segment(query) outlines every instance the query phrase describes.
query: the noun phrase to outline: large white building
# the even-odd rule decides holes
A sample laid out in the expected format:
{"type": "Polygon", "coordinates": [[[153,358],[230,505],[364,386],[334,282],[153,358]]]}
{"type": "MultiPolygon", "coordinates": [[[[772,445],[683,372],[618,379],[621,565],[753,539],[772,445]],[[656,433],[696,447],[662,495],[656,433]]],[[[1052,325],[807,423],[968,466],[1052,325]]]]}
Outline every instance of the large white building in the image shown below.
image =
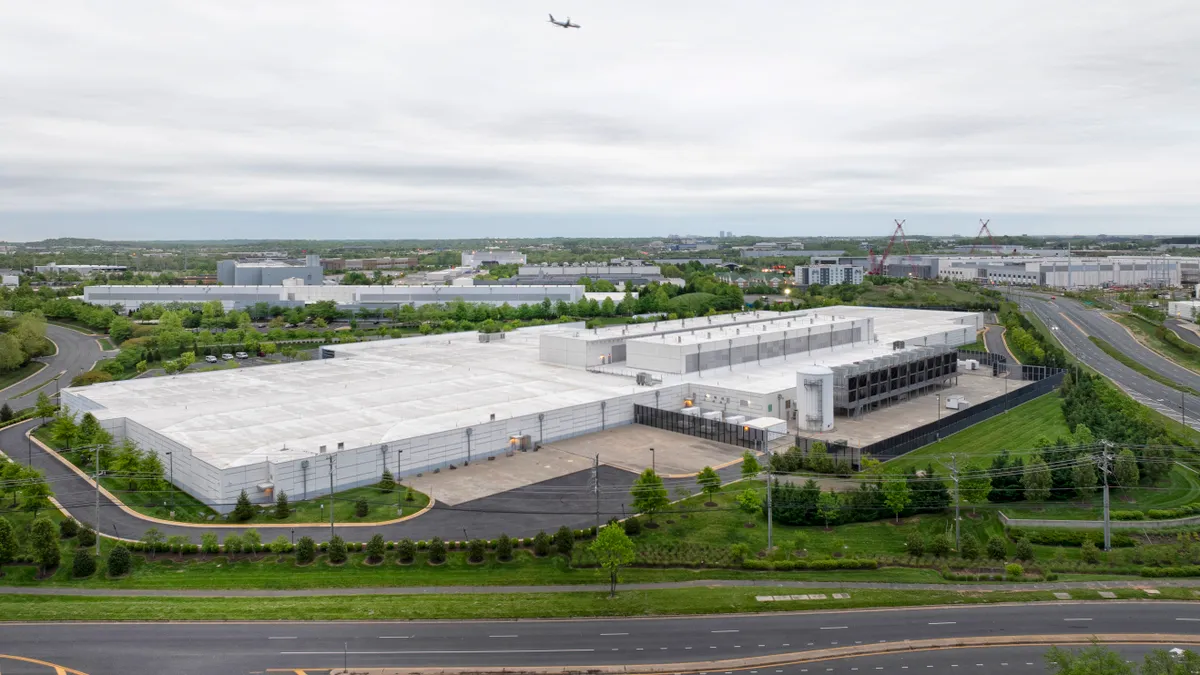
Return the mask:
{"type": "Polygon", "coordinates": [[[465,251],[461,253],[461,266],[471,268],[477,268],[487,264],[512,264],[525,265],[528,257],[518,251],[504,251],[492,249],[487,250],[465,251]]]}
{"type": "Polygon", "coordinates": [[[882,395],[873,389],[856,403],[856,377],[873,363],[921,365],[921,378],[914,386],[954,377],[953,347],[974,341],[983,319],[980,314],[840,306],[786,313],[758,312],[592,329],[579,324],[522,329],[502,336],[464,333],[321,347],[321,360],[288,364],[105,383],[62,390],[63,405],[78,413],[90,410],[116,438],[130,438],[146,449],[171,454],[176,484],[219,510],[230,511],[242,489],[261,502],[280,489],[295,497],[327,493],[332,469],[336,490],[377,482],[385,466],[402,477],[507,452],[514,437],[544,443],[634,422],[634,404],[679,411],[687,402],[716,414],[787,418],[800,428],[828,429],[833,423],[833,404],[853,414],[882,395]],[[848,381],[851,389],[839,388],[836,400],[824,394],[848,381]],[[799,370],[818,380],[797,378],[799,370]],[[813,377],[814,365],[825,369],[813,377]]]}
{"type": "Polygon", "coordinates": [[[794,280],[797,286],[852,284],[861,284],[864,280],[865,269],[860,266],[844,264],[815,264],[804,266],[796,266],[794,280]]]}
{"type": "Polygon", "coordinates": [[[128,266],[120,265],[86,264],[58,264],[53,261],[45,265],[39,265],[34,267],[35,273],[54,275],[69,273],[74,273],[83,276],[89,276],[96,273],[117,273],[126,272],[128,266]]]}
{"type": "Polygon", "coordinates": [[[445,303],[460,299],[466,302],[500,305],[506,303],[513,306],[538,303],[548,298],[552,302],[575,302],[584,297],[584,287],[576,285],[468,286],[429,285],[425,286],[339,286],[286,285],[252,286],[97,286],[84,287],[84,301],[93,304],[107,306],[119,305],[128,311],[137,310],[142,304],[197,303],[219,300],[225,309],[244,309],[260,302],[283,306],[300,306],[321,301],[332,301],[343,307],[392,308],[402,304],[421,305],[435,303],[445,303]]]}

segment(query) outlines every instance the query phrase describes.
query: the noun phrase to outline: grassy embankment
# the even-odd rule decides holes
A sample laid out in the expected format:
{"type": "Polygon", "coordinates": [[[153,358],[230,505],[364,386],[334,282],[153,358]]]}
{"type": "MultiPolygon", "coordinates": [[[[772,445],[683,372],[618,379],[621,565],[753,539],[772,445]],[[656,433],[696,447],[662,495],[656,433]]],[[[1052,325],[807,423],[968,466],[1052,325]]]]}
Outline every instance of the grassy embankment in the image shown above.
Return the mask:
{"type": "Polygon", "coordinates": [[[1180,365],[1200,373],[1200,348],[1184,342],[1176,335],[1174,339],[1159,337],[1156,333],[1156,326],[1137,314],[1120,314],[1114,318],[1134,333],[1135,337],[1144,344],[1180,365]]]}
{"type": "MultiPolygon", "coordinates": [[[[14,370],[4,373],[0,373],[0,390],[7,388],[38,372],[45,367],[44,363],[37,361],[31,361],[14,370]]],[[[19,395],[24,395],[24,391],[10,397],[15,398],[19,395]]]]}

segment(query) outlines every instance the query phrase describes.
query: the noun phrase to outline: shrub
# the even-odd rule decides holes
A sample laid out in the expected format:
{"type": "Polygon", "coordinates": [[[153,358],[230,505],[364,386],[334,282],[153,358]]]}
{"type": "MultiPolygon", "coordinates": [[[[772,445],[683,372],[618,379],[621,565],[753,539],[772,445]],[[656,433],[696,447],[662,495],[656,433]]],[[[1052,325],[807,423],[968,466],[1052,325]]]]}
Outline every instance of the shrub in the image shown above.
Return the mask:
{"type": "Polygon", "coordinates": [[[574,546],[575,537],[572,531],[564,525],[560,527],[554,536],[554,545],[558,553],[568,557],[569,558],[574,546]]]}
{"type": "Polygon", "coordinates": [[[534,537],[533,549],[534,547],[534,554],[538,557],[544,557],[550,554],[551,546],[551,538],[543,530],[534,537]]]}
{"type": "Polygon", "coordinates": [[[1018,560],[1029,561],[1033,559],[1034,555],[1032,544],[1028,538],[1022,538],[1017,541],[1015,553],[1018,560]]]}
{"type": "Polygon", "coordinates": [[[77,536],[77,543],[82,547],[89,547],[95,545],[96,541],[96,532],[88,524],[81,527],[77,536]]]}
{"type": "Polygon", "coordinates": [[[339,535],[334,535],[328,543],[328,558],[330,563],[335,564],[340,564],[345,562],[348,556],[345,542],[339,535]]]}
{"type": "Polygon", "coordinates": [[[314,541],[311,537],[303,536],[297,544],[296,553],[296,558],[298,563],[307,564],[313,562],[316,556],[316,549],[314,541]]]}
{"type": "Polygon", "coordinates": [[[967,560],[974,560],[978,558],[980,554],[980,545],[978,539],[972,535],[967,535],[962,541],[960,553],[961,557],[967,560]]]}
{"type": "Polygon", "coordinates": [[[751,555],[751,548],[745,543],[736,543],[730,547],[730,554],[734,560],[734,561],[739,563],[743,561],[751,555]]]}
{"type": "Polygon", "coordinates": [[[219,552],[219,545],[217,535],[213,533],[203,533],[201,537],[201,550],[207,554],[215,554],[219,552]]]}
{"type": "Polygon", "coordinates": [[[400,562],[406,563],[410,563],[414,560],[416,553],[416,546],[411,539],[405,538],[400,541],[397,546],[397,555],[400,562]]]}
{"type": "Polygon", "coordinates": [[[269,546],[270,551],[276,554],[283,554],[289,552],[291,549],[291,543],[286,535],[280,534],[269,546]]]}
{"type": "Polygon", "coordinates": [[[479,539],[470,540],[468,547],[468,561],[475,563],[479,563],[483,562],[485,558],[486,546],[485,542],[479,539]]]}
{"type": "Polygon", "coordinates": [[[1155,568],[1151,567],[1144,567],[1139,570],[1139,575],[1147,577],[1189,577],[1200,576],[1200,566],[1192,565],[1190,566],[1166,567],[1155,568]]]}
{"type": "Polygon", "coordinates": [[[1146,515],[1143,511],[1137,510],[1131,510],[1127,511],[1110,511],[1110,519],[1121,521],[1129,521],[1144,520],[1146,519],[1146,515]]]}
{"type": "Polygon", "coordinates": [[[624,521],[624,527],[625,533],[629,536],[635,536],[641,533],[642,527],[640,520],[636,518],[630,518],[624,521]]]}
{"type": "Polygon", "coordinates": [[[853,569],[878,569],[878,561],[871,559],[856,559],[852,558],[836,559],[796,560],[786,560],[778,561],[752,559],[743,560],[742,565],[743,569],[758,570],[791,571],[798,570],[812,570],[823,571],[853,569]]]}
{"type": "Polygon", "coordinates": [[[513,541],[506,534],[502,534],[497,541],[496,546],[497,558],[502,561],[507,561],[512,559],[513,551],[513,541]]]}
{"type": "Polygon", "coordinates": [[[30,528],[30,541],[40,569],[45,572],[58,566],[61,559],[61,554],[57,529],[51,520],[44,516],[35,520],[30,528]]]}
{"type": "Polygon", "coordinates": [[[937,557],[944,557],[948,555],[952,548],[952,541],[949,534],[943,534],[941,535],[936,535],[930,538],[928,548],[930,553],[937,557]]]}
{"type": "Polygon", "coordinates": [[[235,520],[242,521],[249,521],[254,515],[254,508],[244,488],[240,493],[234,510],[232,515],[235,520]]]}
{"type": "Polygon", "coordinates": [[[995,536],[989,538],[986,547],[987,558],[998,561],[1007,558],[1007,548],[1005,543],[1001,537],[995,536]]]}
{"type": "Polygon", "coordinates": [[[919,531],[913,531],[906,537],[906,547],[909,554],[915,557],[920,557],[924,555],[926,548],[926,541],[919,531]]]}
{"type": "MultiPolygon", "coordinates": [[[[1097,541],[1103,534],[1098,530],[1029,529],[1009,528],[1008,535],[1011,539],[1018,540],[1023,537],[1028,538],[1032,544],[1055,546],[1081,546],[1084,541],[1097,541]]],[[[1112,545],[1116,547],[1126,547],[1134,545],[1134,541],[1129,534],[1114,531],[1111,535],[1112,545]]]]}
{"type": "Polygon", "coordinates": [[[393,491],[396,486],[393,474],[389,470],[385,468],[382,473],[378,486],[381,491],[385,493],[389,493],[393,491]]]}
{"type": "Polygon", "coordinates": [[[1090,540],[1086,540],[1081,547],[1081,557],[1083,561],[1089,564],[1097,564],[1100,560],[1100,552],[1095,543],[1090,540]]]}
{"type": "Polygon", "coordinates": [[[277,497],[275,507],[275,512],[274,514],[277,519],[286,519],[291,513],[289,500],[286,492],[281,491],[277,497]]]}
{"type": "Polygon", "coordinates": [[[368,561],[375,563],[382,561],[384,557],[386,548],[382,535],[375,533],[366,546],[366,550],[368,561]]]}
{"type": "Polygon", "coordinates": [[[132,557],[128,549],[124,543],[118,543],[112,550],[109,555],[107,562],[107,568],[109,576],[116,577],[123,576],[129,572],[132,566],[132,557]]]}
{"type": "Polygon", "coordinates": [[[97,565],[95,560],[87,550],[81,550],[76,553],[74,560],[72,573],[75,578],[81,578],[90,577],[96,570],[97,565]]]}
{"type": "Polygon", "coordinates": [[[429,559],[431,563],[438,564],[445,562],[447,550],[445,542],[439,537],[434,537],[429,544],[429,559]]]}
{"type": "Polygon", "coordinates": [[[67,518],[59,522],[59,528],[60,538],[65,539],[69,539],[78,535],[80,529],[78,522],[71,518],[67,518]]]}
{"type": "Polygon", "coordinates": [[[1017,563],[1010,563],[1005,566],[1005,572],[1007,577],[1012,580],[1018,580],[1022,578],[1024,574],[1023,567],[1017,563]]]}
{"type": "Polygon", "coordinates": [[[363,518],[367,516],[369,512],[369,504],[365,498],[360,498],[355,503],[355,513],[356,517],[363,518]]]}

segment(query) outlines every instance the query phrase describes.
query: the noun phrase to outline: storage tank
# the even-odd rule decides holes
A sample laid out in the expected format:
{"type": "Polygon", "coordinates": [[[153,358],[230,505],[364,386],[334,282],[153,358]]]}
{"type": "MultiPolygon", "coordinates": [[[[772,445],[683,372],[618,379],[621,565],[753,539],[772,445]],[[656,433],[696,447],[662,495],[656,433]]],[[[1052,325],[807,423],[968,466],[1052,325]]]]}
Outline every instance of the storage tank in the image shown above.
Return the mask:
{"type": "Polygon", "coordinates": [[[806,365],[797,369],[797,391],[796,398],[798,410],[798,423],[801,429],[811,431],[830,431],[834,428],[833,381],[833,372],[829,367],[818,365],[806,365]]]}

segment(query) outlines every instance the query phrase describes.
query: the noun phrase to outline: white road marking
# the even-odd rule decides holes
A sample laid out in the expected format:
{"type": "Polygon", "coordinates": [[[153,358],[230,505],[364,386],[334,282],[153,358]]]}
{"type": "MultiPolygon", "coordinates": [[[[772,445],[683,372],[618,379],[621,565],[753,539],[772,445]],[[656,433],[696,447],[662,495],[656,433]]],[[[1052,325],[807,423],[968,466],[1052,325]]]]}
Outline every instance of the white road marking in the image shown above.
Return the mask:
{"type": "Polygon", "coordinates": [[[1065,618],[1064,621],[1090,621],[1093,619],[1091,618],[1065,618]]]}
{"type": "Polygon", "coordinates": [[[712,633],[737,633],[741,631],[734,629],[724,629],[722,630],[715,630],[709,631],[712,633]]]}
{"type": "Polygon", "coordinates": [[[928,622],[928,625],[953,625],[957,623],[954,621],[941,621],[939,622],[928,622]]]}
{"type": "Polygon", "coordinates": [[[1200,621],[1200,618],[1196,618],[1180,617],[1181,618],[1176,618],[1177,621],[1190,621],[1194,622],[1196,621],[1200,621]]]}
{"type": "Polygon", "coordinates": [[[294,636],[271,636],[267,638],[270,640],[289,640],[298,639],[294,636]]]}
{"type": "Polygon", "coordinates": [[[489,638],[516,638],[519,636],[517,635],[489,635],[489,638]]]}
{"type": "Polygon", "coordinates": [[[833,626],[831,627],[820,627],[820,630],[835,630],[846,629],[849,627],[847,626],[833,626]]]}
{"type": "Polygon", "coordinates": [[[424,655],[475,654],[514,654],[537,653],[591,653],[596,650],[592,648],[562,648],[560,649],[520,649],[498,650],[416,650],[394,651],[357,651],[353,652],[335,651],[280,651],[279,655],[300,656],[333,656],[345,654],[356,655],[424,655]]]}
{"type": "Polygon", "coordinates": [[[379,636],[378,640],[379,639],[410,639],[415,636],[379,636]]]}
{"type": "Polygon", "coordinates": [[[625,632],[621,632],[619,633],[603,633],[599,635],[601,636],[626,636],[630,633],[625,632]]]}

